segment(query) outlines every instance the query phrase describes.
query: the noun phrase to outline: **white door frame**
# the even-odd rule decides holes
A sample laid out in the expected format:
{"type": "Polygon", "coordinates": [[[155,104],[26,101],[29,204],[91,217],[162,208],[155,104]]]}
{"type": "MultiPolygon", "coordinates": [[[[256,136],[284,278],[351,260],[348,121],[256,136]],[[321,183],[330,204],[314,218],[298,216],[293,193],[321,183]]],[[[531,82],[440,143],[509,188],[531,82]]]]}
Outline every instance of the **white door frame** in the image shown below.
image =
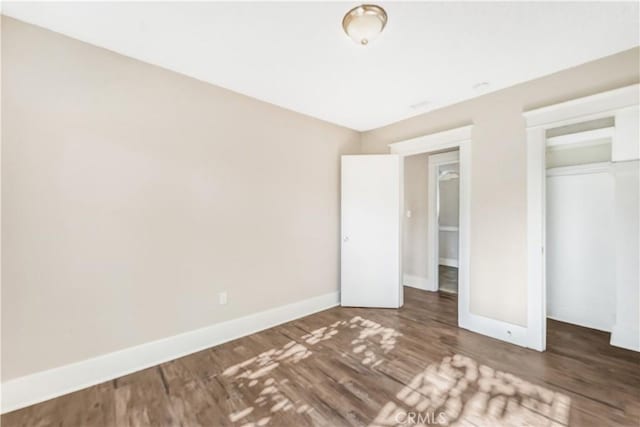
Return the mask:
{"type": "Polygon", "coordinates": [[[522,326],[487,317],[471,312],[470,305],[471,286],[470,277],[471,260],[470,255],[472,181],[471,172],[472,125],[424,136],[388,145],[391,153],[406,156],[417,154],[441,151],[453,148],[459,148],[460,179],[459,236],[459,265],[458,288],[458,326],[465,329],[508,342],[527,347],[527,328],[522,326]]]}
{"type": "Polygon", "coordinates": [[[459,151],[453,151],[429,156],[428,163],[428,225],[427,229],[428,263],[429,280],[427,290],[434,291],[438,291],[439,287],[439,233],[440,229],[439,224],[439,167],[445,165],[459,163],[459,151]]]}
{"type": "MultiPolygon", "coordinates": [[[[448,149],[459,148],[460,177],[459,240],[458,311],[458,325],[468,329],[474,330],[469,319],[471,315],[469,307],[469,294],[470,290],[469,279],[470,255],[470,211],[471,189],[471,142],[472,126],[466,126],[390,144],[389,146],[391,154],[398,154],[404,157],[417,154],[431,153],[448,149]]],[[[431,237],[429,244],[429,250],[433,255],[433,244],[437,242],[437,238],[431,237]]],[[[429,231],[430,235],[437,231],[429,224],[429,231]]],[[[435,272],[431,271],[429,273],[437,276],[437,258],[435,272]]],[[[434,181],[430,177],[430,182],[434,181]]],[[[435,290],[437,290],[437,280],[435,290]]]]}
{"type": "Polygon", "coordinates": [[[640,85],[636,84],[606,92],[524,112],[527,130],[527,238],[528,256],[527,301],[528,312],[527,319],[527,346],[540,351],[546,350],[546,292],[545,251],[546,242],[545,221],[546,210],[545,205],[546,174],[545,155],[547,129],[573,124],[606,117],[615,117],[615,133],[612,151],[612,162],[638,157],[637,121],[640,85]]]}

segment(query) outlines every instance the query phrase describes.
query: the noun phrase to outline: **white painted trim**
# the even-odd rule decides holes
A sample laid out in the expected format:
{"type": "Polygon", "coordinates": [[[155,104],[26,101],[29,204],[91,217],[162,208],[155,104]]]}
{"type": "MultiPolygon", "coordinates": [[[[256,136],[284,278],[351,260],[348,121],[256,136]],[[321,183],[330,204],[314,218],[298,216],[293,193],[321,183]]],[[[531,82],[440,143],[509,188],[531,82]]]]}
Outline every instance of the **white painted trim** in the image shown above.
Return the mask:
{"type": "Polygon", "coordinates": [[[458,226],[446,226],[440,225],[439,227],[439,231],[444,232],[458,232],[459,228],[458,226]]]}
{"type": "Polygon", "coordinates": [[[550,146],[547,142],[547,151],[557,151],[574,149],[579,148],[590,147],[602,145],[612,145],[612,138],[605,138],[601,139],[593,140],[573,144],[569,144],[555,145],[550,146]]]}
{"type": "Polygon", "coordinates": [[[581,146],[591,145],[591,143],[595,142],[599,144],[610,143],[615,134],[615,127],[607,127],[598,129],[573,133],[547,138],[546,143],[548,149],[555,148],[575,148],[573,147],[565,147],[568,145],[573,145],[578,144],[581,146]]]}
{"type": "Polygon", "coordinates": [[[442,265],[452,267],[458,267],[458,260],[453,258],[439,258],[439,265],[442,265]]]}
{"type": "Polygon", "coordinates": [[[430,282],[428,278],[412,275],[407,274],[403,274],[403,285],[406,286],[429,291],[431,290],[430,282]]]}
{"type": "Polygon", "coordinates": [[[2,414],[97,384],[217,345],[305,316],[339,305],[339,292],[333,292],[239,318],[219,323],[203,328],[82,361],[10,380],[2,383],[2,414]]]}
{"type": "MultiPolygon", "coordinates": [[[[540,351],[546,350],[546,271],[544,249],[546,245],[545,209],[546,174],[545,163],[546,129],[582,122],[598,118],[615,116],[617,118],[622,111],[633,111],[640,102],[640,85],[636,84],[626,87],[533,110],[523,113],[527,128],[527,243],[528,250],[527,287],[527,346],[540,351]]],[[[621,136],[616,122],[614,144],[621,136]]],[[[638,132],[630,131],[625,133],[627,139],[638,132]]],[[[612,154],[616,150],[612,146],[612,154]]]]}
{"type": "Polygon", "coordinates": [[[546,350],[546,281],[544,249],[545,245],[545,219],[544,208],[546,175],[545,170],[545,130],[541,128],[527,129],[527,245],[528,249],[527,262],[527,315],[528,347],[541,351],[546,350]]]}
{"type": "Polygon", "coordinates": [[[430,279],[430,291],[437,291],[439,287],[438,267],[439,263],[439,228],[438,220],[439,204],[438,200],[439,186],[439,167],[443,165],[454,164],[458,164],[460,160],[460,155],[459,151],[436,154],[428,157],[428,206],[427,210],[428,220],[427,231],[428,263],[427,268],[430,279]]]}
{"type": "Polygon", "coordinates": [[[546,176],[549,177],[559,176],[576,175],[590,174],[597,173],[611,173],[611,162],[598,162],[600,163],[595,163],[576,165],[552,168],[546,169],[546,176]]]}
{"type": "Polygon", "coordinates": [[[462,142],[471,139],[471,134],[472,126],[466,126],[428,135],[423,136],[403,141],[393,143],[388,145],[390,149],[390,153],[405,156],[416,154],[439,151],[441,150],[458,147],[462,142]]]}
{"type": "Polygon", "coordinates": [[[580,122],[609,115],[617,110],[636,105],[640,103],[640,84],[635,84],[613,90],[544,107],[527,111],[523,113],[528,128],[541,126],[554,127],[568,123],[563,123],[566,121],[573,121],[578,117],[580,122]]]}
{"type": "Polygon", "coordinates": [[[471,174],[472,170],[471,157],[471,153],[472,147],[471,140],[460,143],[459,160],[460,179],[459,190],[459,230],[458,237],[459,241],[458,260],[458,322],[459,326],[476,332],[491,336],[483,326],[483,317],[472,315],[470,308],[470,247],[471,225],[470,217],[471,215],[471,195],[472,187],[471,174]]]}
{"type": "Polygon", "coordinates": [[[431,282],[429,291],[437,291],[439,287],[439,277],[437,265],[437,259],[439,256],[439,232],[433,232],[438,227],[438,190],[439,186],[438,175],[438,166],[432,163],[431,157],[429,157],[428,166],[427,223],[427,270],[431,282]]]}
{"type": "Polygon", "coordinates": [[[470,313],[462,317],[459,316],[459,327],[484,335],[524,347],[528,347],[529,341],[527,328],[522,326],[509,323],[470,313]]]}
{"type": "Polygon", "coordinates": [[[629,328],[623,325],[622,327],[616,324],[612,327],[610,345],[631,350],[638,352],[640,351],[640,347],[638,347],[638,340],[637,331],[629,328]]]}
{"type": "Polygon", "coordinates": [[[615,115],[615,126],[616,130],[613,144],[612,145],[612,161],[616,162],[640,159],[640,126],[639,122],[640,112],[640,107],[636,104],[635,106],[617,111],[615,115]]]}

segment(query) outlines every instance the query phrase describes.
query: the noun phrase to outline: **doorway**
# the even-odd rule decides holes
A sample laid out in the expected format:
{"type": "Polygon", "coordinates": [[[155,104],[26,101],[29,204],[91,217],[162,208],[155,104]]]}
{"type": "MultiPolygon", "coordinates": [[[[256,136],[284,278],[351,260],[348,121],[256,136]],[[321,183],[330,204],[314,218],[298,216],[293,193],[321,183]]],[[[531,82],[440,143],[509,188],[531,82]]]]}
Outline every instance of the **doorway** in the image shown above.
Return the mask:
{"type": "MultiPolygon", "coordinates": [[[[392,300],[395,308],[402,306],[405,281],[403,265],[403,217],[405,213],[403,191],[405,181],[403,172],[404,158],[422,154],[432,155],[457,150],[459,165],[458,281],[457,314],[459,327],[510,342],[522,345],[526,340],[527,328],[510,324],[472,313],[470,307],[470,249],[472,125],[470,125],[389,144],[390,154],[342,156],[341,209],[341,305],[356,306],[386,306],[378,301],[367,301],[371,288],[371,283],[377,283],[392,300]],[[366,231],[353,235],[351,229],[366,231]],[[381,281],[379,272],[384,273],[386,280],[381,281]]],[[[437,291],[437,275],[439,260],[437,256],[430,256],[426,261],[424,257],[421,263],[429,265],[429,275],[425,281],[416,283],[416,287],[428,291],[437,291]]],[[[429,210],[427,237],[428,247],[435,248],[438,241],[437,209],[429,210]]],[[[436,201],[437,177],[429,180],[428,196],[432,207],[436,201]]],[[[438,250],[432,250],[431,254],[438,255],[438,250]]]]}
{"type": "Polygon", "coordinates": [[[614,180],[611,171],[611,152],[614,129],[613,117],[547,129],[545,158],[546,170],[545,230],[546,236],[546,311],[548,319],[611,333],[615,320],[615,239],[611,231],[614,227],[614,180]]]}
{"type": "Polygon", "coordinates": [[[433,270],[438,272],[434,276],[435,282],[434,287],[437,291],[458,294],[459,244],[459,214],[460,210],[459,181],[460,174],[459,163],[459,150],[449,152],[431,155],[429,159],[429,177],[435,181],[431,187],[435,193],[435,197],[431,195],[432,202],[429,207],[429,212],[436,217],[435,225],[437,232],[433,234],[436,240],[429,248],[431,252],[430,260],[433,270]]]}
{"type": "MultiPolygon", "coordinates": [[[[548,292],[549,268],[556,268],[547,260],[548,250],[553,251],[547,233],[574,226],[570,220],[547,225],[549,220],[547,203],[576,197],[580,191],[590,197],[596,197],[591,190],[595,184],[606,189],[589,203],[591,208],[587,216],[583,209],[572,217],[592,222],[601,234],[613,239],[608,255],[614,254],[613,269],[607,290],[615,307],[612,326],[610,313],[601,317],[606,322],[600,322],[601,328],[611,329],[610,344],[640,352],[640,287],[640,271],[637,263],[640,244],[640,220],[640,164],[638,84],[523,112],[527,128],[527,236],[528,256],[527,323],[527,346],[540,351],[546,349],[548,305],[548,292]],[[559,143],[564,135],[551,135],[560,128],[572,129],[570,139],[582,139],[609,132],[610,146],[610,162],[589,167],[604,169],[597,173],[609,174],[613,182],[613,204],[607,212],[600,209],[604,204],[611,205],[611,200],[602,195],[611,194],[605,179],[590,179],[596,182],[578,191],[569,191],[560,184],[554,190],[548,180],[547,146],[550,139],[557,137],[559,143]],[[611,129],[605,130],[601,127],[584,129],[585,124],[596,121],[608,121],[611,129]],[[613,214],[613,220],[604,217],[608,214],[613,214]],[[594,218],[595,210],[603,211],[594,218]]],[[[571,167],[585,168],[585,165],[567,165],[555,172],[569,172],[571,167]]],[[[597,243],[598,247],[592,254],[599,258],[606,244],[597,243]]],[[[593,266],[581,262],[581,275],[593,266]]],[[[599,142],[590,144],[589,151],[605,144],[599,142]]],[[[586,236],[574,232],[576,240],[586,236]]],[[[564,157],[561,151],[556,157],[564,157]]],[[[579,156],[569,156],[575,160],[579,156]]]]}
{"type": "MultiPolygon", "coordinates": [[[[438,168],[428,166],[438,163],[458,164],[458,193],[457,268],[457,291],[458,325],[463,328],[493,336],[499,335],[493,332],[495,328],[491,319],[483,318],[470,312],[469,301],[469,267],[470,263],[469,242],[470,233],[471,161],[471,141],[472,125],[389,144],[391,154],[398,154],[407,160],[405,168],[409,161],[425,156],[420,161],[427,165],[427,203],[423,210],[427,212],[427,222],[426,226],[427,244],[426,256],[417,261],[428,271],[425,279],[404,275],[402,284],[429,291],[438,291],[440,258],[438,249],[439,239],[437,202],[438,184],[438,168]]],[[[410,212],[413,206],[407,205],[405,215],[412,216],[418,212],[410,212]]],[[[404,186],[411,181],[405,171],[404,186]]],[[[403,235],[407,236],[408,229],[404,226],[403,235]]],[[[424,244],[424,239],[420,240],[424,244]]]]}
{"type": "Polygon", "coordinates": [[[441,291],[458,294],[460,201],[460,151],[455,147],[447,151],[420,153],[404,157],[404,201],[405,217],[403,221],[403,285],[430,291],[441,291]]]}

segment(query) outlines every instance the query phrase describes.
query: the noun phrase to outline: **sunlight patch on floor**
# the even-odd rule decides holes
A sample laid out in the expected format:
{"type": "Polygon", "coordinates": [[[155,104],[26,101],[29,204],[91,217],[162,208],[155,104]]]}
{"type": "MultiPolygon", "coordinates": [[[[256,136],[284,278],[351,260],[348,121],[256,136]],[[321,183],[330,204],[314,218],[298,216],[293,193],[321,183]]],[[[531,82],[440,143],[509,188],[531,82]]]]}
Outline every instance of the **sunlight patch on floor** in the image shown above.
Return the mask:
{"type": "MultiPolygon", "coordinates": [[[[396,394],[395,398],[383,405],[370,427],[443,425],[508,426],[520,427],[526,425],[568,426],[570,400],[567,396],[530,383],[509,373],[497,371],[466,356],[455,355],[429,365],[396,394]]],[[[304,415],[313,417],[314,409],[311,402],[289,400],[285,392],[293,386],[283,375],[279,375],[280,369],[292,369],[286,365],[302,363],[314,355],[311,349],[315,346],[344,334],[351,347],[346,350],[349,355],[370,368],[378,367],[387,360],[386,355],[394,350],[401,334],[395,330],[356,315],[348,321],[338,321],[301,336],[298,341],[292,340],[280,348],[271,349],[228,368],[223,373],[244,396],[252,396],[253,405],[238,410],[228,416],[230,421],[244,427],[263,426],[274,423],[274,414],[290,412],[293,421],[304,415]]]]}
{"type": "Polygon", "coordinates": [[[222,375],[231,378],[239,389],[261,387],[258,397],[254,399],[254,406],[248,407],[230,414],[229,419],[233,422],[244,422],[243,427],[251,427],[268,425],[273,414],[277,412],[293,410],[298,414],[310,414],[313,410],[312,406],[304,402],[292,402],[281,390],[288,380],[277,381],[272,374],[283,364],[292,363],[299,363],[313,354],[309,348],[322,342],[333,338],[343,330],[358,336],[351,341],[352,347],[351,352],[359,357],[363,365],[376,366],[383,362],[377,353],[381,352],[385,354],[392,351],[400,334],[392,328],[387,328],[377,323],[357,315],[348,321],[337,321],[325,327],[319,328],[299,338],[306,346],[293,340],[278,349],[271,349],[226,369],[222,375]]]}
{"type": "Polygon", "coordinates": [[[396,395],[398,400],[386,403],[370,427],[445,425],[454,426],[474,425],[479,426],[568,426],[571,399],[567,396],[528,382],[511,374],[494,370],[486,365],[479,365],[473,359],[460,355],[443,358],[442,363],[430,365],[396,395]]]}

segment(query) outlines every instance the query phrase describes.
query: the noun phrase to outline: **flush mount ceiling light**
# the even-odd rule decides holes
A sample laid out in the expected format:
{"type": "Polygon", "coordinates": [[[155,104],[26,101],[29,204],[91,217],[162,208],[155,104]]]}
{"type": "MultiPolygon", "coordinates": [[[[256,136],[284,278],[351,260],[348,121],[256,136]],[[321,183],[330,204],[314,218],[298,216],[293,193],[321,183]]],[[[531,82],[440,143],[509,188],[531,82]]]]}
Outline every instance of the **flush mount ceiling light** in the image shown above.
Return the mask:
{"type": "Polygon", "coordinates": [[[385,27],[387,22],[387,15],[384,9],[376,5],[364,4],[354,8],[347,12],[342,21],[342,25],[346,34],[357,43],[362,45],[366,45],[372,40],[380,34],[385,27]]]}

